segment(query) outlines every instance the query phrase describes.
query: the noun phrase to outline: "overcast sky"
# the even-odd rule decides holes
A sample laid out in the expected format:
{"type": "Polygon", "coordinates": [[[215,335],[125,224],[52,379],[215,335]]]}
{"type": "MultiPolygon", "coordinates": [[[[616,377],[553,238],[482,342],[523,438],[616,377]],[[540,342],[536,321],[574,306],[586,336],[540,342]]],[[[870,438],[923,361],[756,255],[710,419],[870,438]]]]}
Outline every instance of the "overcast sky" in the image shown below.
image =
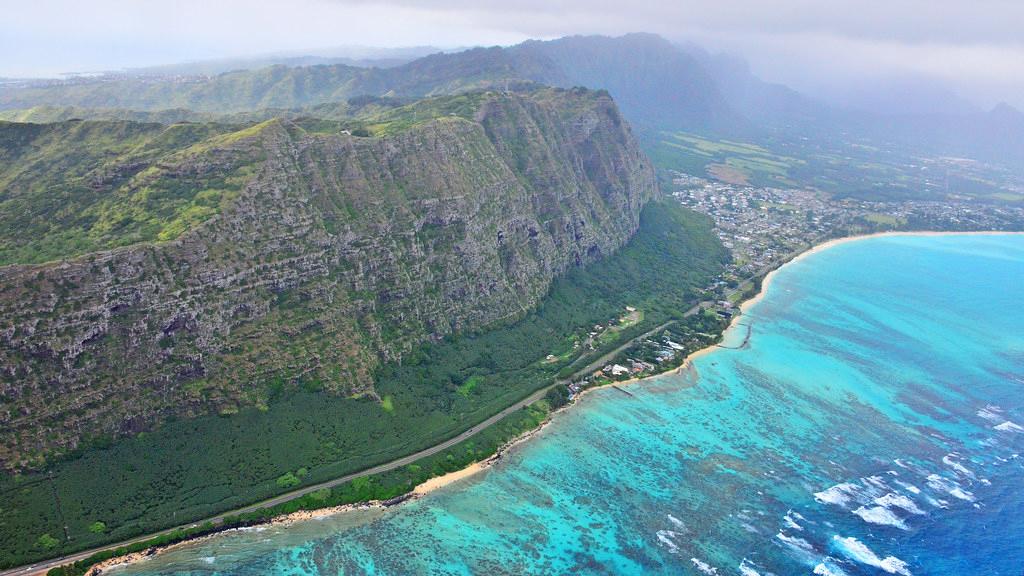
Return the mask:
{"type": "Polygon", "coordinates": [[[880,79],[925,79],[951,87],[960,95],[986,107],[1002,100],[1024,107],[1024,0],[498,0],[167,0],[0,0],[0,76],[40,76],[72,71],[89,71],[280,51],[309,50],[352,44],[394,47],[415,45],[454,46],[509,44],[529,38],[552,38],[570,34],[652,32],[745,56],[760,76],[815,94],[840,95],[880,79]]]}

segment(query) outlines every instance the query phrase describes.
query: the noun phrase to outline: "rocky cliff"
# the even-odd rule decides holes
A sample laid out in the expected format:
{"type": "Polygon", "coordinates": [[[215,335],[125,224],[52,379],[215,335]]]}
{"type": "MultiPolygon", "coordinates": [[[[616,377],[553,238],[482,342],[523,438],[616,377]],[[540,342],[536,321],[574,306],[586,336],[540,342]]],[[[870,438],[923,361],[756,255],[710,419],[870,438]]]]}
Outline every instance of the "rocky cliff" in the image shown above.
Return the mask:
{"type": "Polygon", "coordinates": [[[230,412],[245,404],[265,405],[271,397],[298,386],[346,394],[374,395],[373,374],[381,362],[396,361],[421,342],[515,318],[537,303],[557,275],[617,250],[636,230],[641,207],[657,192],[653,173],[610,98],[603,92],[545,89],[519,94],[484,93],[460,97],[456,111],[433,115],[413,110],[372,127],[374,136],[361,137],[313,123],[278,119],[215,138],[160,166],[161,178],[185,182],[245,166],[246,181],[223,202],[219,211],[171,241],[142,243],[58,262],[0,267],[0,445],[0,462],[7,469],[25,468],[89,441],[142,431],[169,416],[188,416],[212,410],[230,412]]]}

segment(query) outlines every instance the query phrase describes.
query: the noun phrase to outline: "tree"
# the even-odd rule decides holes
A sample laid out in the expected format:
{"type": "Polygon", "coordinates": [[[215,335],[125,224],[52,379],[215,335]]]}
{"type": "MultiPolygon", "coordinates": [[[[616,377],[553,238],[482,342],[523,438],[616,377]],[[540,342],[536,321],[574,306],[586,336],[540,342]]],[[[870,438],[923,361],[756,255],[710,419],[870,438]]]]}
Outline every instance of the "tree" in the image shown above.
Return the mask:
{"type": "Polygon", "coordinates": [[[47,533],[42,535],[38,538],[36,543],[37,547],[43,548],[45,550],[49,550],[54,548],[59,545],[59,541],[47,533]]]}
{"type": "Polygon", "coordinates": [[[302,481],[291,472],[288,472],[277,478],[276,483],[278,487],[286,489],[291,488],[300,484],[302,481]]]}

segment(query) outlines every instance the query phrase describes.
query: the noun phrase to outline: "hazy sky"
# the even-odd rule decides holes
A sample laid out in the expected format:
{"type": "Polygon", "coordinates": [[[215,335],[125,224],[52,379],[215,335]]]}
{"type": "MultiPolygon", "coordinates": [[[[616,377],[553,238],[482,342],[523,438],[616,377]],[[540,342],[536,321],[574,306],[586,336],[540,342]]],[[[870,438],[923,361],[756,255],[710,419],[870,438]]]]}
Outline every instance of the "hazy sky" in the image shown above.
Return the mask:
{"type": "Polygon", "coordinates": [[[877,78],[927,80],[953,87],[959,94],[987,107],[1001,100],[1024,106],[1024,1],[1020,0],[511,0],[280,0],[0,0],[0,76],[35,76],[289,50],[311,50],[349,44],[384,46],[434,45],[442,47],[514,43],[530,37],[551,38],[569,34],[655,32],[674,40],[690,40],[714,50],[728,50],[746,57],[760,76],[815,94],[842,95],[843,91],[868,86],[877,78]]]}

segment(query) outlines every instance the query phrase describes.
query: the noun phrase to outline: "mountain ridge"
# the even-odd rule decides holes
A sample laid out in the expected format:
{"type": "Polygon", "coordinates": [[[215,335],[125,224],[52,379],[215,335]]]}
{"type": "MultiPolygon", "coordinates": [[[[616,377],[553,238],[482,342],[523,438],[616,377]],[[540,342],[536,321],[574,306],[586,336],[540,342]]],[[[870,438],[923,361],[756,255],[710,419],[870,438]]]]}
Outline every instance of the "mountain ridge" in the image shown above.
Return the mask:
{"type": "MultiPolygon", "coordinates": [[[[0,455],[7,468],[38,464],[42,455],[74,448],[85,435],[136,433],[169,414],[234,409],[240,404],[266,403],[273,382],[317,382],[318,387],[346,394],[373,394],[370,374],[378,362],[396,360],[423,341],[517,317],[534,305],[557,275],[615,251],[635,232],[641,207],[657,193],[653,172],[609,97],[599,92],[546,89],[527,94],[479,94],[472,118],[441,116],[383,138],[361,138],[341,133],[311,133],[288,121],[271,120],[231,144],[265,158],[228,208],[172,241],[114,249],[57,263],[0,267],[0,329],[3,396],[18,399],[21,414],[0,413],[7,435],[0,455]]],[[[216,163],[200,156],[196,161],[216,171],[216,163]]]]}

